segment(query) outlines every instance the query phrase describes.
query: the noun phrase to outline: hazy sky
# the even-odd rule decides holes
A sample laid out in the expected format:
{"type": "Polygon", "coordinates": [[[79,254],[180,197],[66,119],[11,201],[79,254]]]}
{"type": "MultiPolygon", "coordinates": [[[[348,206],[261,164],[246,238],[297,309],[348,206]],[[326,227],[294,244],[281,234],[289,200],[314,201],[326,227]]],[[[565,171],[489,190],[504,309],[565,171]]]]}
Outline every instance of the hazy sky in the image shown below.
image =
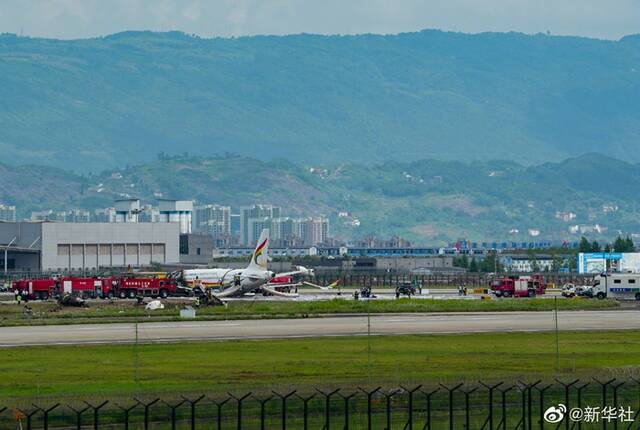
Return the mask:
{"type": "Polygon", "coordinates": [[[371,0],[0,0],[0,31],[35,36],[61,38],[83,38],[109,34],[126,30],[150,30],[159,31],[178,30],[206,37],[263,34],[317,33],[326,34],[395,33],[431,28],[475,33],[486,31],[515,31],[533,33],[549,31],[553,34],[589,36],[598,38],[617,39],[626,34],[640,33],[640,0],[371,0]]]}

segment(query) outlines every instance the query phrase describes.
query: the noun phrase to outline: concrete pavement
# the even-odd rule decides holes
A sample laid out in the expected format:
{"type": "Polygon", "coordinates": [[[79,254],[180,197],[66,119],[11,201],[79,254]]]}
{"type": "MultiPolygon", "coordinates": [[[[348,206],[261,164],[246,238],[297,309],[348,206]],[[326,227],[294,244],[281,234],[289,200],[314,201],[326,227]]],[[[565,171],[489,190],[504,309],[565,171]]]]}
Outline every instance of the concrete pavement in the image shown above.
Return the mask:
{"type": "MultiPolygon", "coordinates": [[[[297,319],[206,321],[138,323],[138,338],[140,342],[172,342],[188,340],[214,340],[367,335],[367,315],[297,319]]],[[[554,312],[490,312],[484,313],[451,313],[371,315],[371,334],[378,335],[509,332],[536,331],[551,331],[555,329],[554,312]]],[[[128,323],[50,326],[28,326],[0,328],[0,347],[32,345],[48,345],[130,343],[136,341],[135,324],[128,323]]],[[[599,330],[640,329],[640,311],[569,311],[559,312],[558,325],[560,330],[599,330]]]]}

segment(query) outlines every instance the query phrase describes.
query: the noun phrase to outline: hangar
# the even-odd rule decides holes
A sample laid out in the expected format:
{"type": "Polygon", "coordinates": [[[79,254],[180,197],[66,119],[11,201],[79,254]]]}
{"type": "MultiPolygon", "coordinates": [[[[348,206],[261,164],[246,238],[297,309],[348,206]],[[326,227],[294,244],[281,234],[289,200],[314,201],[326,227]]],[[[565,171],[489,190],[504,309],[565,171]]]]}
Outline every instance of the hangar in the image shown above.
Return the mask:
{"type": "Polygon", "coordinates": [[[0,271],[49,271],[90,270],[102,267],[134,267],[147,266],[153,263],[173,263],[179,261],[179,243],[180,225],[176,223],[71,223],[46,222],[1,222],[0,227],[0,271]]]}

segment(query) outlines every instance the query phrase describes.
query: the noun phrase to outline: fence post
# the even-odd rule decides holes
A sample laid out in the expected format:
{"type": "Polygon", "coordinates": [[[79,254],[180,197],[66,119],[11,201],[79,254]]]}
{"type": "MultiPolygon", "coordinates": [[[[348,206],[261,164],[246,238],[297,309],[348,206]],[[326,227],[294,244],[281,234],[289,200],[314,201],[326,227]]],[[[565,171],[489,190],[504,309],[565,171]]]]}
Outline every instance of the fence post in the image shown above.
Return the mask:
{"type": "MultiPolygon", "coordinates": [[[[527,384],[521,381],[518,382],[523,386],[523,388],[526,393],[527,412],[526,417],[528,417],[528,420],[526,419],[524,413],[523,416],[524,421],[523,424],[523,429],[529,428],[527,430],[532,430],[532,424],[533,420],[532,413],[532,389],[542,382],[539,380],[531,384],[527,384]],[[527,420],[528,422],[528,428],[527,425],[527,420]]],[[[523,403],[524,406],[524,400],[523,403]]]]}
{"type": "Polygon", "coordinates": [[[250,391],[249,393],[248,393],[241,397],[237,397],[230,393],[228,393],[230,397],[236,400],[237,404],[237,430],[241,430],[242,428],[242,402],[252,394],[250,391]]]}
{"type": "Polygon", "coordinates": [[[547,385],[547,386],[540,388],[541,387],[536,387],[536,388],[539,392],[539,416],[540,430],[544,430],[544,395],[545,391],[549,389],[552,385],[547,385]]]}
{"type": "MultiPolygon", "coordinates": [[[[168,403],[164,401],[162,401],[166,406],[170,408],[171,412],[171,428],[172,430],[176,430],[176,412],[177,408],[184,404],[187,401],[183,399],[183,400],[178,403],[173,405],[168,403]]],[[[132,407],[133,408],[138,405],[137,404],[132,407]]],[[[128,430],[128,426],[127,426],[125,430],[128,430]]],[[[127,412],[126,411],[128,417],[128,410],[127,412]]]]}
{"type": "Polygon", "coordinates": [[[287,410],[286,405],[287,399],[296,393],[296,390],[294,390],[289,393],[284,395],[274,391],[272,391],[272,393],[281,399],[281,409],[282,407],[281,416],[281,420],[282,430],[286,430],[286,412],[287,410]]]}
{"type": "Polygon", "coordinates": [[[371,391],[364,390],[363,388],[359,388],[359,390],[366,394],[367,398],[367,430],[372,430],[372,396],[382,388],[380,386],[371,391]]]}
{"type": "Polygon", "coordinates": [[[501,396],[501,421],[498,425],[497,428],[501,428],[504,430],[508,429],[507,428],[507,423],[506,400],[506,396],[507,392],[508,392],[514,388],[513,386],[508,387],[508,388],[500,390],[501,396]]]}
{"type": "Polygon", "coordinates": [[[56,404],[47,409],[42,408],[35,404],[32,405],[37,409],[42,411],[43,413],[43,428],[44,430],[48,430],[48,423],[49,413],[51,412],[59,406],[60,406],[60,403],[56,403],[56,404]]]}
{"type": "Polygon", "coordinates": [[[409,411],[408,421],[407,425],[405,425],[404,429],[408,428],[409,430],[413,430],[413,394],[417,391],[422,387],[422,385],[418,385],[418,386],[411,390],[401,386],[400,385],[401,389],[408,393],[409,397],[409,411]]]}
{"type": "Polygon", "coordinates": [[[222,407],[232,399],[229,397],[224,400],[220,402],[217,401],[212,399],[209,399],[212,403],[216,405],[217,409],[217,414],[216,418],[217,424],[217,429],[220,430],[222,429],[222,407]]]}
{"type": "Polygon", "coordinates": [[[76,415],[76,430],[81,430],[82,424],[82,414],[89,409],[89,406],[87,406],[82,409],[76,409],[73,407],[69,405],[67,405],[68,408],[73,411],[76,415]]]}
{"type": "MultiPolygon", "coordinates": [[[[587,382],[581,386],[576,388],[577,392],[577,406],[578,408],[582,408],[582,390],[587,387],[590,384],[587,382]]],[[[582,429],[582,420],[578,421],[578,430],[582,429]]]]}
{"type": "MultiPolygon", "coordinates": [[[[621,382],[621,383],[612,386],[613,394],[613,406],[617,412],[618,409],[618,390],[621,386],[625,384],[625,382],[621,382]]],[[[614,430],[617,430],[618,426],[618,419],[617,419],[613,421],[614,423],[614,430]]]]}
{"type": "MultiPolygon", "coordinates": [[[[609,385],[616,381],[616,377],[606,382],[602,382],[596,378],[592,379],[599,384],[601,386],[602,390],[602,408],[606,407],[607,399],[607,389],[608,385],[609,385]]],[[[606,430],[607,426],[607,421],[602,419],[603,429],[606,430]]]]}
{"type": "MultiPolygon", "coordinates": [[[[571,382],[566,383],[556,378],[555,381],[564,387],[565,391],[565,405],[567,409],[567,412],[571,410],[570,405],[570,388],[581,380],[577,379],[571,382]]],[[[568,430],[570,429],[570,419],[566,413],[564,418],[565,424],[565,429],[568,430]]]]}
{"type": "Polygon", "coordinates": [[[334,395],[340,391],[340,389],[337,389],[330,392],[326,393],[316,388],[316,392],[317,391],[325,397],[325,423],[323,427],[323,430],[330,430],[330,398],[334,395]]]}
{"type": "Polygon", "coordinates": [[[42,410],[38,407],[35,407],[37,408],[30,412],[25,411],[21,409],[16,409],[20,412],[26,416],[27,422],[27,429],[25,430],[31,430],[32,422],[32,417],[37,413],[42,410]]]}
{"type": "Polygon", "coordinates": [[[144,406],[144,430],[148,430],[149,426],[149,413],[150,407],[159,401],[161,399],[156,399],[148,403],[145,403],[140,400],[136,398],[133,399],[144,406]]]}
{"type": "Polygon", "coordinates": [[[482,382],[479,383],[486,388],[487,388],[489,396],[488,399],[488,403],[489,413],[487,421],[489,426],[489,430],[493,430],[493,396],[494,390],[504,384],[501,382],[492,386],[490,386],[482,382]]]}
{"type": "Polygon", "coordinates": [[[264,399],[261,399],[254,396],[254,398],[260,405],[260,429],[263,430],[265,429],[265,406],[267,402],[273,398],[273,396],[270,396],[264,399]]]}
{"type": "Polygon", "coordinates": [[[84,403],[88,406],[93,409],[93,422],[94,430],[98,430],[99,426],[99,410],[109,403],[109,401],[105,401],[100,404],[96,406],[93,405],[85,401],[84,403]]]}
{"type": "Polygon", "coordinates": [[[386,409],[386,425],[385,430],[391,430],[391,413],[392,415],[391,406],[391,398],[401,390],[394,390],[387,392],[389,393],[382,392],[383,396],[385,397],[386,409]]]}
{"type": "Polygon", "coordinates": [[[195,412],[196,404],[200,402],[201,400],[205,398],[205,397],[203,394],[194,400],[189,399],[183,396],[181,396],[190,406],[190,416],[191,430],[195,430],[196,426],[195,421],[195,412]]]}
{"type": "Polygon", "coordinates": [[[133,409],[134,410],[140,403],[141,402],[137,402],[127,408],[116,403],[116,406],[120,408],[124,414],[124,430],[129,430],[129,415],[133,409]]]}
{"type": "Polygon", "coordinates": [[[343,430],[348,430],[349,428],[349,403],[352,398],[358,393],[356,392],[353,393],[349,395],[344,395],[340,393],[337,393],[343,398],[344,402],[344,423],[343,430]]]}
{"type": "Polygon", "coordinates": [[[454,392],[464,385],[461,383],[453,387],[448,387],[442,384],[440,384],[441,387],[445,389],[448,393],[449,401],[449,429],[452,430],[454,429],[454,421],[453,402],[453,398],[454,392]]]}
{"type": "Polygon", "coordinates": [[[310,395],[312,396],[306,397],[307,398],[297,395],[295,395],[303,401],[303,428],[304,430],[308,430],[308,402],[314,398],[315,394],[310,395]]]}
{"type": "Polygon", "coordinates": [[[464,428],[468,430],[470,427],[470,395],[477,391],[478,387],[476,387],[472,389],[467,391],[462,391],[465,396],[465,421],[464,428]]]}
{"type": "Polygon", "coordinates": [[[426,392],[422,390],[419,391],[424,394],[427,400],[426,411],[425,425],[423,426],[423,430],[431,430],[431,398],[434,394],[440,390],[440,388],[436,388],[436,389],[429,392],[426,392]]]}

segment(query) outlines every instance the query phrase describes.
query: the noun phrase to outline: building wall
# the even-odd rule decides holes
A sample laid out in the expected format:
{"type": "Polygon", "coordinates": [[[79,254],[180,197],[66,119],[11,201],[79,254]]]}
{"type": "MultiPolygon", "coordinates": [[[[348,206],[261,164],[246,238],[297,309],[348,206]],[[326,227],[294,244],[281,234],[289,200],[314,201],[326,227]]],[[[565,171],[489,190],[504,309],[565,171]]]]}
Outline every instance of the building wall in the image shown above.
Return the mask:
{"type": "Polygon", "coordinates": [[[213,237],[206,234],[180,234],[180,262],[188,264],[205,264],[210,263],[213,257],[213,237]]]}
{"type": "Polygon", "coordinates": [[[411,258],[397,257],[379,257],[375,258],[376,262],[376,268],[379,270],[411,270],[421,268],[434,269],[449,268],[453,267],[453,257],[446,257],[415,257],[411,258]]]}
{"type": "Polygon", "coordinates": [[[175,223],[42,223],[42,258],[41,264],[43,270],[55,270],[126,266],[145,266],[153,262],[164,263],[179,262],[179,224],[175,223]]]}

